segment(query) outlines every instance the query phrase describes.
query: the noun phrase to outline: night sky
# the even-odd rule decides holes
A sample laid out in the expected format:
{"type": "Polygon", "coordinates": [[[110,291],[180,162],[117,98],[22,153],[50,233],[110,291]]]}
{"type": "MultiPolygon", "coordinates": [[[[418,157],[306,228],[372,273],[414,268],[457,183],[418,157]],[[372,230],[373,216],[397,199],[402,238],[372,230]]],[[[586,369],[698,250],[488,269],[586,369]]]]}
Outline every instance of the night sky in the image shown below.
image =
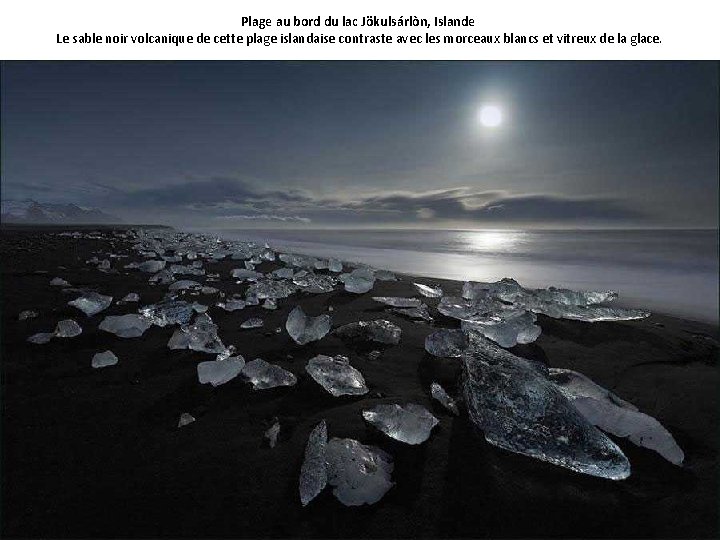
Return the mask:
{"type": "Polygon", "coordinates": [[[584,62],[4,62],[2,70],[2,200],[23,199],[97,207],[130,222],[162,222],[177,225],[221,227],[361,227],[376,226],[477,228],[490,227],[718,227],[718,68],[716,63],[584,62]],[[482,126],[477,112],[488,103],[502,111],[502,123],[496,127],[482,126]]]}

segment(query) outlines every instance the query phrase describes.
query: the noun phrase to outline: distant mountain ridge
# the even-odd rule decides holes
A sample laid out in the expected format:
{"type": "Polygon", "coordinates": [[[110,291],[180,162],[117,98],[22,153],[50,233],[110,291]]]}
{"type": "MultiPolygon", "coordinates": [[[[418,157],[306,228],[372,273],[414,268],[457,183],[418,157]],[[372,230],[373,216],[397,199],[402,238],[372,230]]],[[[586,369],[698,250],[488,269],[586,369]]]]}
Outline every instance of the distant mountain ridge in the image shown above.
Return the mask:
{"type": "Polygon", "coordinates": [[[24,200],[8,200],[1,203],[0,220],[4,223],[71,224],[98,224],[123,223],[121,219],[94,208],[84,208],[74,204],[41,203],[30,199],[24,200]]]}

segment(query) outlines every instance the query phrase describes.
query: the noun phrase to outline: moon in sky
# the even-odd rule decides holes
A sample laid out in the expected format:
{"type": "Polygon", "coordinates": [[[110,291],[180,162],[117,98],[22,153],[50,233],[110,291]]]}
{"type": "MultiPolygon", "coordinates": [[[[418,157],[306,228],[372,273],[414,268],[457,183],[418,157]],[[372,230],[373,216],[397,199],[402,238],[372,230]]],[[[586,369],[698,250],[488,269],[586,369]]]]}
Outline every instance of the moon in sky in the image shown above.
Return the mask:
{"type": "Polygon", "coordinates": [[[479,119],[481,124],[485,127],[493,128],[501,125],[503,118],[502,111],[497,105],[483,105],[479,111],[479,119]]]}

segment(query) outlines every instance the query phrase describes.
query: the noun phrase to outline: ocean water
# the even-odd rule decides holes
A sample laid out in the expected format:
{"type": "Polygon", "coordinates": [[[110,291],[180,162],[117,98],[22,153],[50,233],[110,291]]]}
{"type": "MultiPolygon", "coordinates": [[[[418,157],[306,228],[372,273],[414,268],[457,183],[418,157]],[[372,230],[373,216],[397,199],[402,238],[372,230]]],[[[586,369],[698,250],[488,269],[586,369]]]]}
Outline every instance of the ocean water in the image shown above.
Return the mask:
{"type": "Polygon", "coordinates": [[[269,243],[273,247],[293,252],[365,263],[380,268],[421,276],[461,280],[493,281],[509,276],[530,287],[556,286],[577,289],[616,290],[620,295],[618,305],[642,308],[708,322],[718,322],[718,230],[613,230],[577,231],[469,230],[298,230],[222,229],[210,231],[226,238],[269,243]]]}

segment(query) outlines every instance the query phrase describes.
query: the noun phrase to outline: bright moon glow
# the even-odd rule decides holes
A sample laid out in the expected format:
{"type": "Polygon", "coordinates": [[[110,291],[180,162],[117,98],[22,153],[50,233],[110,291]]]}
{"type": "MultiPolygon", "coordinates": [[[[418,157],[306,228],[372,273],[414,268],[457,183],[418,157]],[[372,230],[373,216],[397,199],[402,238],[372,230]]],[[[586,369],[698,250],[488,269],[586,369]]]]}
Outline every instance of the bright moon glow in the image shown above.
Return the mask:
{"type": "Polygon", "coordinates": [[[486,105],[482,106],[479,112],[479,118],[482,125],[486,127],[495,127],[499,126],[502,122],[502,112],[500,108],[496,106],[492,105],[486,105]]]}

